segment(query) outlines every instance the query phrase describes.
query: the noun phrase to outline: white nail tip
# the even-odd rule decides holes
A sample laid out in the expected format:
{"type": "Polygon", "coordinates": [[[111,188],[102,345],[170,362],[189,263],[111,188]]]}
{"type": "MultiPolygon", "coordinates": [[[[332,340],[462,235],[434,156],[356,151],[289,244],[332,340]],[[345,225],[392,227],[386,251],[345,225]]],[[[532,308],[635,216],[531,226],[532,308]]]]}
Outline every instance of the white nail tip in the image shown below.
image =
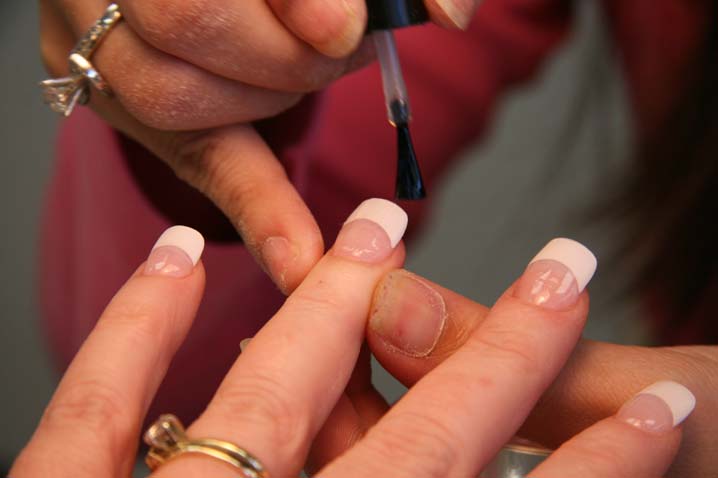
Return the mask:
{"type": "Polygon", "coordinates": [[[597,260],[593,253],[579,242],[565,238],[557,238],[550,241],[531,261],[531,263],[541,260],[554,260],[562,263],[572,272],[577,283],[579,292],[582,292],[590,281],[594,274],[597,266],[597,260]]]}
{"type": "Polygon", "coordinates": [[[695,397],[691,391],[681,384],[671,381],[661,381],[655,383],[644,389],[638,394],[651,394],[661,399],[670,408],[673,418],[673,426],[675,427],[684,421],[691,413],[695,407],[696,403],[695,397]]]}
{"type": "Polygon", "coordinates": [[[205,243],[203,236],[197,231],[189,227],[177,225],[169,228],[162,233],[153,247],[153,250],[165,246],[173,246],[182,249],[189,257],[195,266],[202,255],[205,243]]]}
{"type": "Polygon", "coordinates": [[[405,211],[393,202],[383,199],[374,198],[363,201],[348,218],[344,224],[360,219],[366,219],[374,222],[384,229],[389,237],[392,248],[397,245],[405,233],[408,223],[408,217],[405,211]]]}

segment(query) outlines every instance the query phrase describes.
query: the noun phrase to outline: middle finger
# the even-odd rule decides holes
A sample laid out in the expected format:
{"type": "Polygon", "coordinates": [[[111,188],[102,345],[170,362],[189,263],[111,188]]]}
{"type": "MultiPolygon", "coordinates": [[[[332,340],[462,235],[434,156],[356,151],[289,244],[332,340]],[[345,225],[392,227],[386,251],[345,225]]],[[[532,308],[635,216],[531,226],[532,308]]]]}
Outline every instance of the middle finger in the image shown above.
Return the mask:
{"type": "MultiPolygon", "coordinates": [[[[310,443],[347,385],[362,344],[373,290],[380,277],[390,268],[400,266],[404,253],[399,243],[407,224],[407,216],[398,206],[386,200],[372,199],[362,203],[346,222],[332,249],[316,266],[279,311],[252,340],[229,372],[206,411],[188,430],[189,436],[225,439],[244,447],[264,464],[271,476],[295,476],[301,470],[310,443]]],[[[230,470],[203,457],[190,456],[170,462],[159,471],[158,477],[177,476],[179,472],[195,472],[200,476],[233,476],[230,470]],[[207,475],[208,467],[212,468],[216,475],[207,475]]]]}
{"type": "Polygon", "coordinates": [[[349,452],[326,468],[321,476],[378,476],[390,468],[393,476],[429,477],[438,476],[475,476],[519,427],[539,397],[558,373],[578,340],[588,311],[588,296],[581,293],[595,271],[595,257],[583,246],[568,239],[557,239],[548,244],[531,263],[522,277],[496,303],[484,321],[458,351],[418,382],[392,410],[349,452]]]}

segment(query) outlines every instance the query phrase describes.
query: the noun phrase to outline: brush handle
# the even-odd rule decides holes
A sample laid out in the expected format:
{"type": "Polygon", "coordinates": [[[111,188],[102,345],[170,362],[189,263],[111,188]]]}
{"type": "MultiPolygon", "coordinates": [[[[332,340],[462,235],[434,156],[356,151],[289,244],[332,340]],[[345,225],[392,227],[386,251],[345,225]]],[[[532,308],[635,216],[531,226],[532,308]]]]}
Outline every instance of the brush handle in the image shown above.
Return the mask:
{"type": "Polygon", "coordinates": [[[403,77],[398,54],[393,34],[391,30],[379,30],[372,33],[376,51],[380,66],[388,119],[392,125],[407,124],[411,116],[408,95],[403,77]]]}

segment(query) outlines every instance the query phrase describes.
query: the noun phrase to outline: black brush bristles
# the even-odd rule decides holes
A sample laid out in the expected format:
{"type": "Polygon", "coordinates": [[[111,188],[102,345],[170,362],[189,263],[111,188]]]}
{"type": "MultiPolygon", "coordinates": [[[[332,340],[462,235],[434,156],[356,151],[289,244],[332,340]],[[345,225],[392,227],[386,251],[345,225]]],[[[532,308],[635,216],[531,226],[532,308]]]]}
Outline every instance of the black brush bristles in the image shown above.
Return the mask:
{"type": "Polygon", "coordinates": [[[398,151],[398,158],[395,197],[402,200],[418,200],[426,198],[426,192],[410,134],[408,124],[396,124],[398,151]]]}

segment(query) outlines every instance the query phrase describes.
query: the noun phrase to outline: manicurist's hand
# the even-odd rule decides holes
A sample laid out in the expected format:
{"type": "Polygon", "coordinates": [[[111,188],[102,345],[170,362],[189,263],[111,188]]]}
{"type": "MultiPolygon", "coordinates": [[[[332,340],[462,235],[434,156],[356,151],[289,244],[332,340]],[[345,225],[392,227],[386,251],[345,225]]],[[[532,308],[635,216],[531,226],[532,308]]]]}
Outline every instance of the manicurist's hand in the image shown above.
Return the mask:
{"type": "MultiPolygon", "coordinates": [[[[312,215],[288,179],[283,168],[250,123],[273,116],[295,105],[305,93],[320,89],[343,74],[368,62],[367,48],[360,49],[366,19],[363,0],[241,1],[175,0],[117,0],[123,19],[104,37],[90,60],[113,90],[113,99],[91,90],[90,106],[114,127],[130,136],[167,163],[177,175],[209,197],[233,223],[251,252],[284,293],[294,289],[324,252],[322,236],[312,215]]],[[[52,78],[68,75],[68,53],[108,7],[108,0],[40,0],[42,57],[52,78]]]]}
{"type": "MultiPolygon", "coordinates": [[[[324,252],[321,235],[314,218],[286,176],[284,169],[252,126],[253,121],[275,116],[295,105],[305,93],[319,90],[340,76],[367,63],[372,56],[371,42],[363,42],[367,16],[365,0],[240,0],[232,1],[192,0],[116,0],[124,19],[104,36],[95,53],[89,59],[115,93],[112,99],[92,91],[90,106],[110,124],[143,145],[169,165],[177,175],[209,197],[233,223],[254,256],[284,293],[292,292],[324,252]]],[[[106,0],[40,0],[42,57],[53,79],[68,75],[68,54],[108,6],[106,0]]],[[[466,27],[475,3],[449,0],[429,0],[427,4],[435,20],[443,25],[466,27]]]]}
{"type": "MultiPolygon", "coordinates": [[[[536,302],[535,274],[528,272],[508,290],[453,355],[427,373],[390,412],[369,386],[363,344],[373,291],[383,275],[403,263],[404,252],[400,240],[406,226],[406,214],[391,202],[376,199],[363,202],[346,222],[335,243],[280,310],[249,343],[227,375],[203,415],[184,432],[166,418],[149,434],[157,477],[297,476],[314,442],[314,462],[325,461],[320,477],[382,476],[475,476],[520,424],[561,369],[578,340],[588,309],[588,296],[581,292],[596,266],[592,254],[573,241],[545,250],[538,264],[563,275],[562,297],[536,302]]],[[[32,439],[10,471],[13,478],[128,476],[133,466],[144,413],[172,357],[190,326],[202,293],[204,274],[199,259],[204,241],[194,230],[175,226],[161,235],[148,260],[116,295],[63,378],[32,439]]],[[[663,382],[645,391],[615,415],[577,435],[532,474],[538,478],[558,476],[655,478],[665,471],[680,442],[680,424],[692,409],[692,394],[675,382],[663,382]]]]}
{"type": "MultiPolygon", "coordinates": [[[[715,431],[718,427],[715,411],[718,403],[718,348],[705,346],[646,348],[581,340],[558,378],[548,389],[529,416],[518,434],[555,449],[581,433],[595,423],[616,423],[614,418],[601,422],[614,414],[637,392],[657,381],[671,380],[684,384],[696,395],[698,407],[684,426],[683,444],[670,471],[663,475],[657,471],[653,476],[682,477],[687,476],[705,478],[713,477],[718,466],[715,431]]],[[[368,330],[368,340],[371,350],[388,371],[409,387],[422,382],[424,377],[471,343],[477,333],[491,323],[492,310],[407,271],[397,270],[389,273],[382,279],[375,293],[368,330]]],[[[538,265],[531,265],[519,283],[525,292],[534,291],[530,299],[533,303],[557,304],[568,300],[563,276],[538,265]]],[[[516,342],[515,336],[507,335],[496,343],[524,355],[534,350],[516,342]]],[[[343,430],[349,435],[359,436],[368,425],[353,422],[343,430]]],[[[666,417],[655,422],[659,434],[671,433],[666,417]]],[[[607,476],[644,476],[632,473],[629,467],[607,476]]],[[[599,448],[603,458],[612,457],[612,451],[599,448]]],[[[587,446],[583,458],[590,464],[590,450],[587,446]]],[[[640,461],[647,461],[650,455],[640,455],[640,461]]],[[[650,429],[645,443],[652,441],[650,429]]],[[[642,436],[632,432],[626,432],[626,436],[642,436]]],[[[617,439],[616,446],[623,446],[621,439],[617,439]]],[[[526,334],[536,333],[529,329],[525,329],[526,334]]],[[[561,473],[552,476],[573,476],[561,473]]],[[[632,424],[647,424],[646,420],[632,424]]],[[[531,478],[543,476],[532,473],[531,478]]]]}

